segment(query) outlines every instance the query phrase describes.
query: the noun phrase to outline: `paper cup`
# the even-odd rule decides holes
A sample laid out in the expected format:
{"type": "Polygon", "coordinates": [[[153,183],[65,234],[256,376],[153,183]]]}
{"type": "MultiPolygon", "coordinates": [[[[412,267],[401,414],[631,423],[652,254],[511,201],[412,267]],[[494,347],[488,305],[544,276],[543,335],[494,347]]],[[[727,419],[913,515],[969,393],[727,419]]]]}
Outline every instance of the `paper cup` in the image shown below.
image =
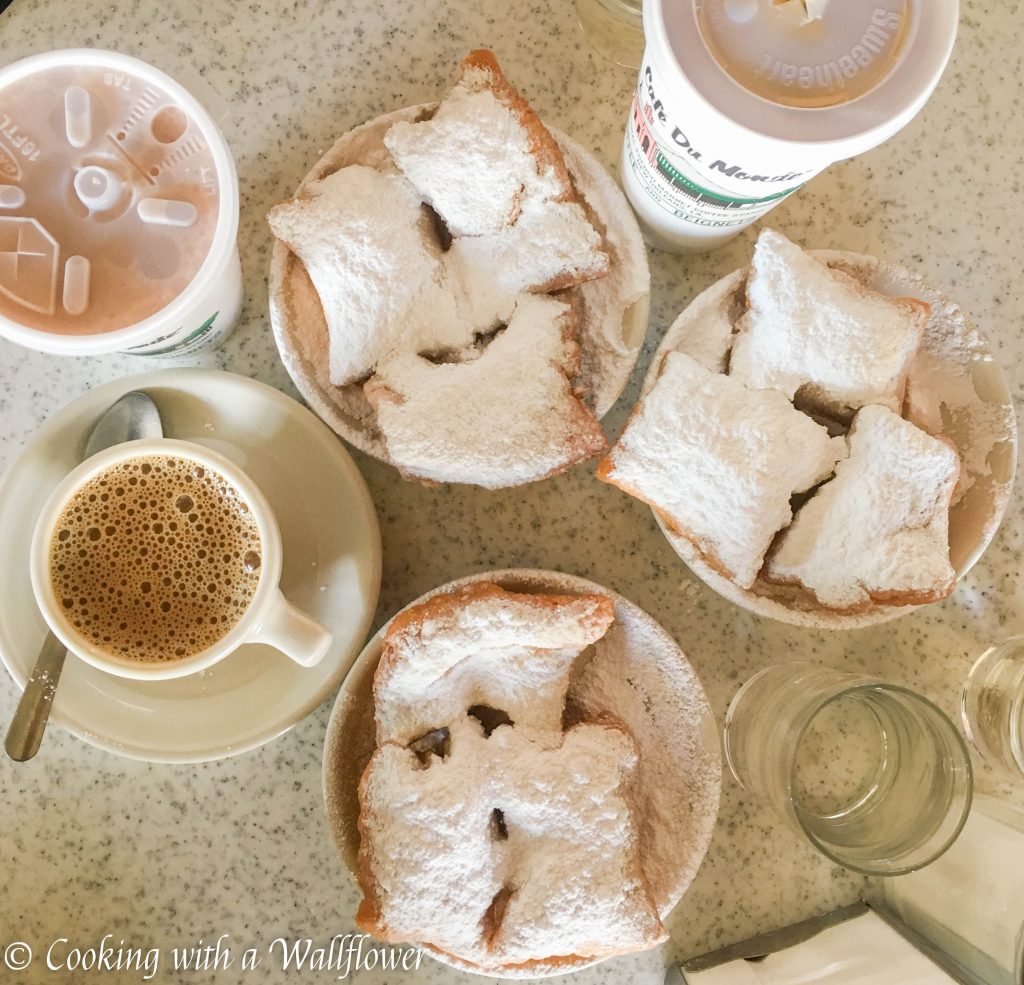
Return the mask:
{"type": "Polygon", "coordinates": [[[643,16],[646,48],[626,132],[621,169],[623,185],[650,245],[675,252],[704,252],[727,242],[829,165],[867,151],[894,135],[920,111],[936,86],[951,53],[959,17],[958,0],[808,1],[808,10],[824,9],[821,21],[806,22],[805,5],[797,0],[778,5],[769,0],[645,0],[643,16]]]}
{"type": "Polygon", "coordinates": [[[182,356],[219,344],[238,320],[242,300],[241,269],[237,250],[238,190],[235,166],[226,141],[204,105],[182,85],[145,62],[109,51],[65,50],[33,56],[0,69],[0,335],[29,348],[60,355],[90,355],[120,351],[153,356],[182,356]]]}

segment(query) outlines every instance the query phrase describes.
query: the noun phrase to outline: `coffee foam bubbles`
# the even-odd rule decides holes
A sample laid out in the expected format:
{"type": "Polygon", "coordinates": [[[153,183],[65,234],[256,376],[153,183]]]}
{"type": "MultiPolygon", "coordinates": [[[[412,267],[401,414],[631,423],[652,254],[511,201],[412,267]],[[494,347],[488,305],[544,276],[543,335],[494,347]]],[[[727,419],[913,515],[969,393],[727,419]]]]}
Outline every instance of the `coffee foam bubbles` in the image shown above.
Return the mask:
{"type": "Polygon", "coordinates": [[[172,456],[143,456],[122,461],[85,482],[70,499],[54,528],[50,551],[50,575],[57,602],[73,626],[91,643],[114,656],[142,663],[181,660],[214,645],[233,628],[248,608],[259,582],[262,556],[258,527],[246,501],[224,476],[191,460],[172,456]]]}

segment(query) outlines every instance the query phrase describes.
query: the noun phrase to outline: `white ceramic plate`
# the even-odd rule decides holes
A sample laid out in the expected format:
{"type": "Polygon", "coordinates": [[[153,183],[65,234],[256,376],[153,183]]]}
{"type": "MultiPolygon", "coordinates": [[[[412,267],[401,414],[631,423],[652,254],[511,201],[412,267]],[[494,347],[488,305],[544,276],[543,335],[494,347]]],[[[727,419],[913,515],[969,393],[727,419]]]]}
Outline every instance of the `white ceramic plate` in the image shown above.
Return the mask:
{"type": "MultiPolygon", "coordinates": [[[[444,585],[410,604],[480,581],[492,581],[509,590],[566,594],[600,592],[613,599],[616,620],[572,685],[568,700],[589,718],[606,711],[630,728],[640,750],[640,769],[635,797],[642,831],[645,873],[662,919],[678,904],[694,878],[709,845],[717,813],[721,781],[719,732],[700,681],[678,645],[654,619],[626,598],[582,578],[550,571],[509,570],[476,574],[444,585]]],[[[358,783],[376,744],[372,687],[386,625],[369,641],[342,685],[330,718],[325,742],[323,773],[325,804],[332,833],[345,868],[355,879],[358,849],[358,783]]],[[[577,971],[599,962],[582,961],[490,976],[533,979],[577,971]]],[[[448,956],[426,951],[444,963],[468,971],[478,970],[448,956]]]]}
{"type": "Polygon", "coordinates": [[[280,735],[310,713],[337,687],[366,635],[380,591],[381,549],[376,513],[362,477],[338,439],[302,406],[273,388],[231,373],[191,369],[162,371],[125,378],[89,391],[45,422],[13,463],[0,486],[0,541],[4,546],[4,563],[0,570],[0,656],[19,687],[23,687],[47,630],[32,596],[28,563],[29,547],[36,516],[56,483],[80,461],[89,431],[102,412],[126,391],[145,390],[158,403],[167,436],[189,440],[220,452],[245,470],[267,496],[279,520],[284,548],[283,591],[292,601],[334,632],[334,646],[318,667],[304,669],[266,645],[245,645],[209,671],[173,681],[133,681],[108,675],[69,655],[54,701],[51,720],[93,745],[130,758],[162,762],[195,762],[221,758],[250,750],[280,735]]]}
{"type": "MultiPolygon", "coordinates": [[[[957,305],[910,271],[870,256],[838,251],[811,251],[820,260],[847,273],[878,292],[896,297],[917,297],[933,306],[928,328],[910,377],[920,379],[930,395],[914,422],[934,434],[943,434],[954,442],[972,485],[953,505],[950,515],[950,559],[959,579],[975,564],[991,541],[1008,507],[1016,465],[1017,433],[1015,412],[1009,388],[986,340],[957,305]]],[[[748,591],[711,569],[690,541],[670,532],[655,512],[664,535],[691,570],[716,592],[754,613],[792,624],[816,628],[851,629],[882,623],[921,607],[875,605],[858,613],[839,613],[813,604],[804,594],[760,580],[748,591]]],[[[674,350],[694,353],[701,349],[700,321],[687,313],[744,289],[749,267],[724,277],[695,298],[668,330],[651,363],[643,388],[644,395],[654,385],[665,354],[674,350]]]]}
{"type": "MultiPolygon", "coordinates": [[[[618,301],[601,301],[599,306],[608,310],[606,320],[594,319],[594,327],[580,336],[582,361],[579,379],[598,417],[603,417],[618,398],[627,383],[646,336],[650,309],[649,274],[646,251],[637,223],[620,189],[592,154],[557,129],[549,128],[561,147],[574,183],[607,230],[613,265],[607,277],[583,288],[584,303],[589,305],[587,290],[609,291],[618,301]],[[646,291],[622,310],[622,286],[638,280],[646,284],[646,291]]],[[[389,461],[373,412],[359,385],[333,386],[328,375],[327,328],[317,292],[298,258],[281,241],[274,241],[269,279],[270,318],[283,364],[307,403],[331,428],[357,448],[385,462],[389,461]]],[[[349,131],[317,162],[297,189],[353,163],[380,168],[393,167],[382,137],[396,121],[417,119],[437,106],[433,102],[388,113],[349,131]]]]}

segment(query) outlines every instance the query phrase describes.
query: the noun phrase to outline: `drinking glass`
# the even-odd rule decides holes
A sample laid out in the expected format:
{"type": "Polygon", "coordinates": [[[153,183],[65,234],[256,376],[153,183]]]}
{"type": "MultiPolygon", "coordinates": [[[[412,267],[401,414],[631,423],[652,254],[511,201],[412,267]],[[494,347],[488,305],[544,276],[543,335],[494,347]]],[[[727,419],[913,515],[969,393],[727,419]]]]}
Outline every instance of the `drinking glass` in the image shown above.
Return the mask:
{"type": "Polygon", "coordinates": [[[640,68],[644,47],[644,38],[642,24],[642,0],[575,0],[576,14],[586,39],[601,54],[622,66],[634,69],[640,68]]]}
{"type": "Polygon", "coordinates": [[[972,744],[987,763],[1003,773],[1019,780],[1024,776],[1024,636],[1015,636],[989,649],[979,657],[970,672],[961,696],[961,716],[964,729],[972,744]]]}
{"type": "Polygon", "coordinates": [[[895,875],[917,870],[942,855],[955,840],[967,818],[972,796],[972,776],[968,748],[951,721],[931,702],[908,689],[870,676],[838,671],[803,662],[772,666],[751,678],[732,699],[727,715],[724,738],[726,759],[743,788],[767,800],[778,814],[834,862],[867,875],[895,875]]]}

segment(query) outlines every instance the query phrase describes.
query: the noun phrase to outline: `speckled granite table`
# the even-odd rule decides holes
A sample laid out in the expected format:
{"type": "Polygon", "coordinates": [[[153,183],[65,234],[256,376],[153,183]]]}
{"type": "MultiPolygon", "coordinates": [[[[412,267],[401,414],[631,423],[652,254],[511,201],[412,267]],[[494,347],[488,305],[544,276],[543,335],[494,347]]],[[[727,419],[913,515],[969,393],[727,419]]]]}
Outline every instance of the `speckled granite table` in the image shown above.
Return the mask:
{"type": "MultiPolygon", "coordinates": [[[[236,155],[242,188],[241,250],[248,294],[243,322],[224,348],[199,362],[256,377],[293,394],[267,326],[265,281],[271,241],[263,217],[269,205],[286,195],[337,133],[385,110],[434,98],[468,48],[489,45],[542,114],[611,164],[617,159],[633,75],[590,52],[575,23],[571,1],[486,0],[233,2],[226,0],[17,0],[0,18],[0,61],[56,47],[104,46],[140,56],[173,74],[195,66],[232,107],[224,128],[236,155]]],[[[198,768],[149,766],[120,760],[55,731],[30,766],[0,761],[0,943],[23,939],[38,949],[60,936],[88,946],[108,932],[137,946],[164,948],[228,934],[236,948],[283,936],[325,939],[351,930],[356,896],[334,854],[322,811],[319,766],[329,701],[292,732],[254,754],[198,768]]],[[[593,479],[586,469],[521,490],[490,494],[451,488],[429,490],[401,482],[391,470],[357,455],[379,509],[386,557],[378,623],[406,601],[452,577],[497,566],[553,567],[575,572],[619,590],[660,619],[694,661],[720,717],[739,682],[769,662],[802,657],[880,673],[910,683],[953,712],[960,682],[980,648],[1024,628],[1023,521],[1016,506],[985,557],[947,602],[876,629],[829,636],[774,624],[737,610],[693,579],[660,535],[649,510],[593,479]]],[[[1017,396],[1024,381],[1021,274],[1024,263],[1024,154],[1017,115],[1023,83],[1015,6],[988,0],[963,0],[962,28],[952,64],[925,113],[887,146],[831,170],[773,213],[770,221],[804,244],[874,253],[921,272],[962,303],[992,340],[1017,396]]],[[[578,983],[660,982],[663,961],[715,948],[855,899],[861,884],[816,854],[725,778],[720,820],[704,868],[671,921],[674,942],[660,955],[609,963],[577,977],[578,983]]],[[[5,465],[43,419],[90,386],[155,365],[129,356],[59,361],[0,342],[0,465],[5,465]]],[[[690,297],[749,257],[752,233],[698,260],[653,254],[653,314],[647,345],[631,384],[605,424],[617,434],[659,336],[690,297]]],[[[337,973],[287,975],[266,964],[258,970],[175,975],[162,964],[159,982],[333,980],[337,973]]],[[[0,970],[0,981],[136,982],[138,971],[74,976],[47,972],[39,961],[18,977],[0,970]]],[[[360,981],[471,982],[428,961],[408,978],[361,973],[360,981]]],[[[0,680],[0,721],[9,719],[18,691],[5,675],[0,680]]],[[[992,777],[982,771],[978,786],[993,789],[992,777]]]]}

